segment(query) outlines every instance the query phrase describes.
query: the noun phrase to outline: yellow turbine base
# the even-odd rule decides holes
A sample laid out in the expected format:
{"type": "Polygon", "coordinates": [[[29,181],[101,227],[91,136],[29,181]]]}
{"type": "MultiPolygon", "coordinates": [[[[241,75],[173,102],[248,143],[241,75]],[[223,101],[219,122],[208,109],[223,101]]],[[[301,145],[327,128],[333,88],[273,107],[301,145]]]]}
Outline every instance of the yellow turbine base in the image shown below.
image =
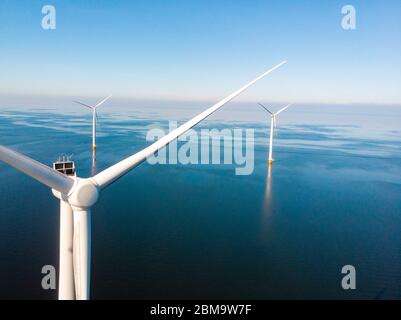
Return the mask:
{"type": "Polygon", "coordinates": [[[96,145],[94,145],[92,146],[93,150],[96,150],[96,145]]]}
{"type": "Polygon", "coordinates": [[[271,159],[268,160],[269,165],[271,165],[273,162],[273,160],[271,159]]]}

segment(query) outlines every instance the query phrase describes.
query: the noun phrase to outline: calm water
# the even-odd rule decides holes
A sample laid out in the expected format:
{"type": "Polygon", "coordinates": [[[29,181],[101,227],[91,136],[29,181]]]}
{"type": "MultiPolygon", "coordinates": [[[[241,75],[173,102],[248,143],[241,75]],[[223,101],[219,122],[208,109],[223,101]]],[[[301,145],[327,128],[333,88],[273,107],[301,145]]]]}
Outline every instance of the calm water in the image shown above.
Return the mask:
{"type": "MultiPolygon", "coordinates": [[[[236,177],[233,165],[142,165],[104,191],[93,209],[92,298],[241,298],[245,299],[298,298],[342,298],[401,299],[401,108],[394,107],[330,106],[295,106],[279,116],[279,134],[275,142],[275,162],[270,172],[267,165],[268,120],[265,113],[252,105],[231,104],[198,128],[254,128],[256,139],[253,175],[236,177]],[[347,264],[354,265],[357,271],[357,291],[341,290],[341,267],[347,264]]],[[[0,165],[0,298],[35,298],[56,299],[57,292],[41,290],[41,267],[46,264],[58,265],[58,202],[46,187],[1,163],[0,165]]],[[[90,115],[72,108],[60,112],[53,108],[4,108],[0,109],[0,143],[50,165],[61,153],[72,154],[80,176],[89,176],[91,171],[90,132],[90,115]]],[[[196,105],[191,108],[156,105],[143,108],[139,105],[131,108],[106,107],[100,112],[97,163],[97,170],[101,170],[146,146],[145,135],[149,128],[168,126],[168,119],[182,120],[204,109],[204,105],[196,105]]]]}

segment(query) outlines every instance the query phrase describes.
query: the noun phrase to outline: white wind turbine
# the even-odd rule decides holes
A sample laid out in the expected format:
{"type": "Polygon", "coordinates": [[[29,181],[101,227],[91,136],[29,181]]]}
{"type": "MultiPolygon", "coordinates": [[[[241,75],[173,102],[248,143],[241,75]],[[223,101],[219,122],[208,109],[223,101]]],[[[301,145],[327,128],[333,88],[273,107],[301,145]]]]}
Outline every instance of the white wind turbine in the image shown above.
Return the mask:
{"type": "Polygon", "coordinates": [[[263,109],[269,113],[271,117],[270,132],[270,138],[269,151],[269,155],[268,162],[270,166],[273,162],[272,152],[273,148],[273,137],[274,131],[276,128],[276,116],[286,109],[292,105],[293,104],[289,104],[281,109],[275,113],[273,113],[260,103],[258,103],[263,109]]]}
{"type": "Polygon", "coordinates": [[[51,188],[53,193],[60,201],[60,262],[58,294],[59,299],[89,299],[90,285],[91,243],[91,208],[97,200],[101,191],[144,161],[149,156],[161,149],[240,94],[253,84],[285,63],[287,61],[283,61],[247,84],[169,133],[151,145],[97,174],[89,178],[67,175],[59,172],[26,156],[0,145],[0,160],[35,179],[51,188]]]}
{"type": "Polygon", "coordinates": [[[95,105],[93,106],[77,101],[72,101],[74,102],[88,108],[92,110],[92,148],[95,152],[96,148],[96,132],[97,112],[97,107],[98,107],[108,100],[111,96],[110,94],[109,96],[99,102],[95,105]]]}

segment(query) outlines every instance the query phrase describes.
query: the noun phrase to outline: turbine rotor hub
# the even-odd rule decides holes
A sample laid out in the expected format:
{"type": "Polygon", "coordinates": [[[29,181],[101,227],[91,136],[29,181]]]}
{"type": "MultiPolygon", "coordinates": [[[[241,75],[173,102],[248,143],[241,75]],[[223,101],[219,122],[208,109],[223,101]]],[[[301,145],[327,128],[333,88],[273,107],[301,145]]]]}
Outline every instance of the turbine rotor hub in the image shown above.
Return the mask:
{"type": "Polygon", "coordinates": [[[95,204],[99,196],[99,192],[97,186],[93,182],[88,179],[83,179],[77,178],[77,182],[72,192],[68,197],[68,201],[73,207],[82,208],[89,208],[95,204]]]}

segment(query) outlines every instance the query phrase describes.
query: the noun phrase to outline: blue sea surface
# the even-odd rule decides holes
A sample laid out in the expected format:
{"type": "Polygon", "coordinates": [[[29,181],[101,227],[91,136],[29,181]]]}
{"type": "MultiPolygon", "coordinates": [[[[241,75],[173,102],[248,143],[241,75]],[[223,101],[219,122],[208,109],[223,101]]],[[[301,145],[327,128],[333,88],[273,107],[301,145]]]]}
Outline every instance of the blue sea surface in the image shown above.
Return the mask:
{"type": "MultiPolygon", "coordinates": [[[[270,170],[267,164],[269,119],[265,112],[253,104],[231,103],[194,129],[198,132],[202,128],[255,129],[254,172],[250,175],[235,175],[235,164],[152,165],[144,163],[102,192],[98,202],[93,206],[91,295],[92,299],[300,299],[401,299],[401,108],[394,106],[345,106],[295,105],[278,116],[278,134],[274,142],[274,163],[270,170]],[[353,265],[356,270],[356,290],[344,290],[341,286],[343,265],[353,265]]],[[[1,162],[0,165],[0,299],[57,299],[57,291],[44,291],[41,286],[41,267],[49,264],[58,267],[59,223],[59,203],[48,188],[1,162]]],[[[3,106],[0,110],[0,143],[50,166],[62,154],[72,155],[79,176],[89,177],[92,169],[91,134],[91,116],[85,110],[49,108],[15,108],[3,106]]],[[[99,113],[96,171],[100,171],[149,145],[145,137],[150,128],[168,128],[168,120],[177,120],[181,123],[208,106],[174,107],[155,103],[155,106],[105,107],[99,113]]]]}

